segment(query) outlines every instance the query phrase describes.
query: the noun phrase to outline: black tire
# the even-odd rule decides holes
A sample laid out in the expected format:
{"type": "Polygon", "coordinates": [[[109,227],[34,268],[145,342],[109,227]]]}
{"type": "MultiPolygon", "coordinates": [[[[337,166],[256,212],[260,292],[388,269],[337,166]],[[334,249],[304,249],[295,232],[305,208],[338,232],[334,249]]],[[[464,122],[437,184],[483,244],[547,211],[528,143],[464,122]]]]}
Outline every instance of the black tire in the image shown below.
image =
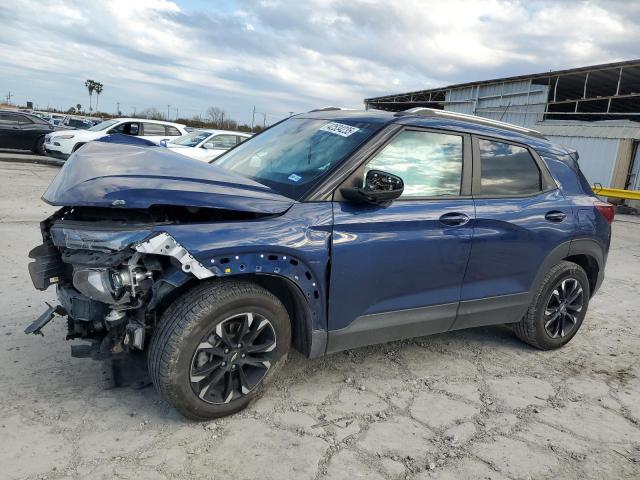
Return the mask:
{"type": "MultiPolygon", "coordinates": [[[[513,325],[514,332],[519,339],[539,349],[544,350],[556,349],[566,344],[573,338],[580,328],[587,312],[590,295],[590,285],[585,271],[577,264],[567,261],[562,261],[551,269],[540,285],[527,312],[521,321],[513,325]],[[555,305],[556,299],[564,281],[569,285],[574,286],[573,280],[577,282],[582,290],[580,311],[575,311],[575,305],[570,315],[575,319],[575,323],[569,322],[561,323],[557,330],[557,335],[554,339],[556,323],[545,326],[554,316],[554,312],[561,311],[561,302],[558,302],[557,311],[555,305]],[[553,305],[548,311],[546,308],[553,305]],[[553,312],[547,315],[546,311],[553,312]],[[566,329],[563,325],[567,325],[566,329]]],[[[563,310],[567,312],[569,308],[565,306],[563,310]]],[[[566,321],[561,317],[560,322],[566,321]]]]}
{"type": "Polygon", "coordinates": [[[46,153],[44,147],[44,143],[45,139],[43,135],[36,140],[36,143],[33,152],[39,155],[45,155],[46,153]]]}
{"type": "Polygon", "coordinates": [[[86,143],[76,143],[73,148],[71,153],[73,153],[75,152],[82,147],[86,143]]]}
{"type": "MultiPolygon", "coordinates": [[[[232,414],[246,407],[269,379],[283,365],[291,343],[291,326],[287,311],[278,298],[260,286],[248,281],[229,279],[201,283],[175,300],[164,313],[151,340],[148,359],[149,373],[155,387],[162,397],[170,403],[181,413],[191,419],[201,421],[232,414]],[[228,403],[212,403],[201,398],[194,389],[193,378],[196,359],[202,347],[212,336],[218,339],[223,347],[222,339],[216,335],[218,325],[247,314],[242,312],[249,312],[270,322],[269,332],[274,331],[274,348],[269,353],[269,366],[265,367],[266,373],[251,390],[245,393],[231,388],[228,403]]],[[[240,382],[240,370],[247,371],[242,366],[228,365],[226,369],[235,368],[235,382],[240,382]]],[[[228,376],[224,372],[224,385],[228,387],[228,376]]],[[[235,354],[228,362],[240,361],[235,354]]],[[[222,368],[218,366],[214,372],[219,372],[222,368]]],[[[216,375],[210,372],[208,379],[216,375]]],[[[241,339],[243,333],[237,333],[241,339]]]]}

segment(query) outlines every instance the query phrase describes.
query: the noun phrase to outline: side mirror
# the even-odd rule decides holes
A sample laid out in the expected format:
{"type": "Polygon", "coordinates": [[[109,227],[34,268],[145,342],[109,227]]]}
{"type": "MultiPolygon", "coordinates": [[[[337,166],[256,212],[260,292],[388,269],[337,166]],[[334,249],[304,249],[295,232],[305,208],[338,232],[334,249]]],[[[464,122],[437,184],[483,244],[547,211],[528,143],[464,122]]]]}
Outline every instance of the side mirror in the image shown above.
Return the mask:
{"type": "Polygon", "coordinates": [[[163,147],[167,147],[167,139],[162,139],[161,141],[160,139],[159,145],[163,147]]]}
{"type": "Polygon", "coordinates": [[[404,188],[404,183],[401,177],[379,170],[371,170],[367,172],[363,188],[344,188],[340,190],[343,196],[349,200],[360,203],[368,203],[378,205],[385,205],[398,198],[402,195],[404,188]]]}
{"type": "Polygon", "coordinates": [[[202,148],[209,150],[210,149],[215,149],[214,144],[210,142],[203,144],[202,148]]]}

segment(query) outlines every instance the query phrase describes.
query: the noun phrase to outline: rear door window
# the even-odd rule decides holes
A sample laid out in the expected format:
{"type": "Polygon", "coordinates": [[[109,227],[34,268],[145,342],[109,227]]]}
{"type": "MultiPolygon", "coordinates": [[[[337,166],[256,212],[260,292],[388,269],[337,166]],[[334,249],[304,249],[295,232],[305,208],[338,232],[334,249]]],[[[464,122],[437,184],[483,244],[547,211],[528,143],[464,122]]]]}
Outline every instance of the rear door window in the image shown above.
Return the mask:
{"type": "Polygon", "coordinates": [[[175,127],[168,125],[166,127],[166,135],[169,136],[180,136],[181,134],[179,130],[175,127]]]}
{"type": "Polygon", "coordinates": [[[529,151],[523,147],[497,141],[479,139],[478,143],[480,155],[481,173],[481,187],[480,196],[521,196],[534,194],[542,191],[542,181],[540,171],[529,151]]]}
{"type": "Polygon", "coordinates": [[[165,129],[165,125],[152,123],[148,123],[144,122],[143,125],[143,136],[166,136],[165,129]]]}
{"type": "Polygon", "coordinates": [[[0,113],[0,123],[6,125],[16,125],[20,123],[21,123],[22,115],[11,113],[0,113]]]}

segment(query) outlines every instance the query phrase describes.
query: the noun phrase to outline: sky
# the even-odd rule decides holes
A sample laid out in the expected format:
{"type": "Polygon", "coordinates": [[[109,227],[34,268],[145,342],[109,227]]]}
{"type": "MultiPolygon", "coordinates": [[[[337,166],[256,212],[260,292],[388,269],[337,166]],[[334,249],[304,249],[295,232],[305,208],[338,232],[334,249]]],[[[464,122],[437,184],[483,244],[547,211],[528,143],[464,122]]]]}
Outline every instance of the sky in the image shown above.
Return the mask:
{"type": "Polygon", "coordinates": [[[121,113],[128,115],[152,107],[166,113],[168,104],[171,118],[204,114],[209,106],[218,106],[239,122],[251,122],[254,106],[257,123],[272,123],[290,114],[330,105],[362,109],[365,97],[438,87],[456,83],[640,58],[640,1],[445,0],[303,0],[288,1],[126,0],[101,1],[71,0],[0,0],[0,101],[10,91],[16,104],[30,100],[39,107],[67,107],[81,103],[85,109],[90,101],[83,81],[89,78],[104,84],[98,109],[115,114],[119,101],[121,113]]]}

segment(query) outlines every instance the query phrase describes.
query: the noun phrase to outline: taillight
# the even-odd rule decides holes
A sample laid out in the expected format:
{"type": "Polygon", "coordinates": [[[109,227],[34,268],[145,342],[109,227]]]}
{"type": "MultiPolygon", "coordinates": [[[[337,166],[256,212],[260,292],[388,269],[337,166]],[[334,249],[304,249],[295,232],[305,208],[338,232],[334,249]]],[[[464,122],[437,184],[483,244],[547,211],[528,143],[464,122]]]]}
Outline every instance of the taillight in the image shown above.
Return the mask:
{"type": "Polygon", "coordinates": [[[612,223],[614,219],[615,213],[615,206],[607,202],[599,201],[595,201],[594,204],[595,208],[601,213],[608,223],[612,223]]]}

